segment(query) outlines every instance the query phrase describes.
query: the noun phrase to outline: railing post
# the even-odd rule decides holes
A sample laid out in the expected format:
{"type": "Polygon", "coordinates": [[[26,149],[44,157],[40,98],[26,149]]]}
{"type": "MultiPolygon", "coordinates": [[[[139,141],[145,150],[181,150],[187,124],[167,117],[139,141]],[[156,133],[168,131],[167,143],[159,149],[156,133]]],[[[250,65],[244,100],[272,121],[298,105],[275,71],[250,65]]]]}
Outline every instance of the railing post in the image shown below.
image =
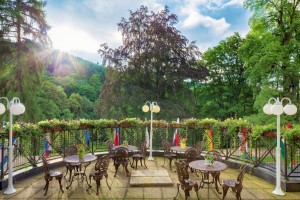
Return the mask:
{"type": "Polygon", "coordinates": [[[4,177],[4,162],[3,164],[4,157],[4,153],[5,147],[4,146],[5,140],[3,136],[1,138],[1,146],[2,144],[1,149],[2,149],[1,156],[1,181],[4,177]]]}
{"type": "MultiPolygon", "coordinates": [[[[284,139],[284,155],[285,153],[284,158],[284,164],[285,162],[284,167],[284,176],[287,181],[287,166],[288,168],[287,163],[288,163],[287,160],[288,157],[287,152],[287,146],[285,136],[284,139]]],[[[291,158],[292,160],[292,157],[291,158]]]]}

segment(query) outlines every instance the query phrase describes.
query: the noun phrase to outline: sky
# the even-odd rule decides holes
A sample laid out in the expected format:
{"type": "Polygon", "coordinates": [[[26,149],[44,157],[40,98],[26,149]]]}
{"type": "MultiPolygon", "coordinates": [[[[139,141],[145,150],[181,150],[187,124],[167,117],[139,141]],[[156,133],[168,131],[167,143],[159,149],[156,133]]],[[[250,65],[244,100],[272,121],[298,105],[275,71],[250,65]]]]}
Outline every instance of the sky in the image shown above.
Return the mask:
{"type": "Polygon", "coordinates": [[[122,37],[117,25],[123,17],[128,20],[131,9],[133,12],[139,9],[141,5],[147,6],[149,11],[158,12],[164,9],[165,6],[168,6],[170,13],[178,15],[178,22],[175,26],[190,42],[195,41],[201,52],[205,52],[206,50],[215,46],[221,41],[237,32],[244,37],[249,31],[248,21],[251,16],[251,12],[243,7],[243,0],[48,0],[45,9],[46,15],[46,19],[51,28],[48,33],[53,43],[53,48],[65,51],[82,58],[97,63],[101,63],[101,58],[97,52],[101,44],[106,43],[112,48],[116,48],[122,45],[122,37]]]}

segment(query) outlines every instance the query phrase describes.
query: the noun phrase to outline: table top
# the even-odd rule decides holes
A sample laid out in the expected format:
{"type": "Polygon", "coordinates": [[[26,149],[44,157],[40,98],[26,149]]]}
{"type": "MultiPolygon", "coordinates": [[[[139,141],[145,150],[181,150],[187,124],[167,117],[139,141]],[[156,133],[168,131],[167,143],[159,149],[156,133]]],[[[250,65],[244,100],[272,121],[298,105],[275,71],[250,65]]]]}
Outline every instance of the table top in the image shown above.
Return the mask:
{"type": "Polygon", "coordinates": [[[76,155],[68,156],[64,158],[64,162],[69,163],[84,163],[91,162],[97,159],[97,156],[89,154],[85,154],[83,159],[79,159],[78,155],[76,155]]]}
{"type": "Polygon", "coordinates": [[[170,150],[180,152],[184,152],[188,149],[192,147],[185,146],[187,147],[185,149],[181,149],[181,147],[179,146],[174,146],[170,147],[170,150]]]}
{"type": "Polygon", "coordinates": [[[193,161],[189,163],[189,165],[190,167],[201,171],[214,172],[222,171],[228,168],[228,166],[224,163],[218,161],[214,161],[213,165],[205,165],[205,160],[195,160],[197,161],[193,161]]]}
{"type": "Polygon", "coordinates": [[[123,145],[117,145],[119,146],[114,146],[113,145],[112,150],[114,150],[120,147],[124,147],[128,149],[129,153],[130,152],[138,149],[137,148],[136,146],[128,145],[129,146],[123,145]]]}

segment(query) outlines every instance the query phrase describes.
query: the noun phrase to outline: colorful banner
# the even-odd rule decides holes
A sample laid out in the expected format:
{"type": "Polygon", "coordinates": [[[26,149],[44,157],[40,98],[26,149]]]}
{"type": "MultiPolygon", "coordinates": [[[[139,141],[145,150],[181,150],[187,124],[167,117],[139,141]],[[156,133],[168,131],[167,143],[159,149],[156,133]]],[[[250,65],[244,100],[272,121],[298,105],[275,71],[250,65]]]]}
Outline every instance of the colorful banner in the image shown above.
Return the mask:
{"type": "Polygon", "coordinates": [[[116,146],[120,145],[120,135],[119,128],[115,128],[114,133],[114,145],[116,146]]]}

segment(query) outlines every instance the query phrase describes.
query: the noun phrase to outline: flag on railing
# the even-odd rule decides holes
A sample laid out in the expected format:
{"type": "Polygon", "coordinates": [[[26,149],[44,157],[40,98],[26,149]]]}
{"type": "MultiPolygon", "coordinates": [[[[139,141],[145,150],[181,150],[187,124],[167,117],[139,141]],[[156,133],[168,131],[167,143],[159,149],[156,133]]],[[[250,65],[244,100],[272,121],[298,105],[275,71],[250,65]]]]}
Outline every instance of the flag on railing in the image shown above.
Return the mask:
{"type": "Polygon", "coordinates": [[[148,148],[150,144],[149,143],[150,141],[149,136],[148,127],[146,127],[145,139],[146,141],[146,147],[148,148]]]}
{"type": "Polygon", "coordinates": [[[87,146],[90,147],[90,137],[89,133],[87,129],[85,129],[84,134],[85,132],[85,137],[87,146]]]}
{"type": "Polygon", "coordinates": [[[51,139],[50,133],[47,133],[45,137],[45,148],[44,155],[46,158],[49,157],[52,151],[52,149],[51,142],[52,144],[51,139]]]}
{"type": "Polygon", "coordinates": [[[120,145],[119,140],[120,142],[120,137],[119,128],[115,128],[114,133],[114,145],[116,146],[120,145]]]}
{"type": "Polygon", "coordinates": [[[180,139],[179,132],[178,128],[177,127],[174,133],[173,140],[173,145],[175,146],[179,146],[180,139]]]}

